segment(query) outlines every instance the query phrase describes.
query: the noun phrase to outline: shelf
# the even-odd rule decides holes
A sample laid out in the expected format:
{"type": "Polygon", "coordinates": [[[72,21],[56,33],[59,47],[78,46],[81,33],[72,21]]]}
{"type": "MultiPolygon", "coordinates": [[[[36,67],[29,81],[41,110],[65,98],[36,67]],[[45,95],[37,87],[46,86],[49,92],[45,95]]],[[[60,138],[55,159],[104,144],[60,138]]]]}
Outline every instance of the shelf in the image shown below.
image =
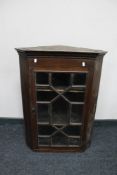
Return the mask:
{"type": "Polygon", "coordinates": [[[72,85],[72,88],[75,89],[81,89],[79,88],[85,89],[86,87],[86,85],[72,85]]]}
{"type": "Polygon", "coordinates": [[[69,102],[73,105],[84,105],[86,103],[84,102],[69,102]]]}
{"type": "Polygon", "coordinates": [[[36,101],[37,104],[50,104],[50,101],[36,101]]]}
{"type": "Polygon", "coordinates": [[[74,123],[70,122],[69,125],[74,126],[81,126],[83,124],[79,122],[80,123],[74,123]]]}
{"type": "MultiPolygon", "coordinates": [[[[37,121],[37,125],[41,125],[39,126],[44,125],[49,125],[53,127],[57,127],[55,126],[59,127],[63,126],[62,127],[64,126],[65,128],[66,124],[60,125],[62,124],[50,124],[50,122],[43,122],[37,121]]],[[[75,126],[82,126],[82,123],[81,122],[77,123],[73,123],[71,122],[69,123],[68,124],[68,125],[75,126]]]]}
{"type": "MultiPolygon", "coordinates": [[[[66,87],[65,89],[60,86],[55,88],[56,92],[60,92],[61,93],[65,91],[73,92],[77,92],[75,93],[80,92],[82,92],[80,91],[84,92],[86,87],[85,85],[80,85],[76,86],[69,86],[69,87],[68,91],[66,87]]],[[[36,86],[36,91],[55,91],[52,89],[54,88],[48,85],[44,86],[46,85],[38,85],[40,84],[34,86],[36,86]]]]}
{"type": "MultiPolygon", "coordinates": [[[[50,104],[50,101],[36,101],[37,104],[50,104]]],[[[84,105],[86,103],[82,102],[71,102],[69,103],[76,105],[74,104],[80,105],[84,105]]]]}
{"type": "Polygon", "coordinates": [[[38,135],[38,137],[49,137],[50,139],[50,135],[38,135]]]}
{"type": "Polygon", "coordinates": [[[49,84],[36,84],[34,85],[38,88],[39,87],[43,88],[47,88],[50,87],[49,84]]]}

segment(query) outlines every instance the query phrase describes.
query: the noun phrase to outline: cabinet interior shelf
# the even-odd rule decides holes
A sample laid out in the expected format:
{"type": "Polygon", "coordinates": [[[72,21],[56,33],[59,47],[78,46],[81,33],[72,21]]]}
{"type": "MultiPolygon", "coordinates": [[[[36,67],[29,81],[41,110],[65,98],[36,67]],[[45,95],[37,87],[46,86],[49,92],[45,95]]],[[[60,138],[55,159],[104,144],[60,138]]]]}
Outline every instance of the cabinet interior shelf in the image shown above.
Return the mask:
{"type": "MultiPolygon", "coordinates": [[[[76,138],[80,139],[82,137],[80,135],[76,136],[72,135],[67,137],[70,138],[76,138]]],[[[51,138],[51,136],[49,135],[40,135],[39,133],[38,137],[47,138],[45,137],[51,138]]]]}
{"type": "MultiPolygon", "coordinates": [[[[51,85],[47,84],[49,85],[41,84],[35,84],[35,88],[36,86],[37,90],[40,89],[46,90],[50,90],[51,85]]],[[[76,90],[80,89],[79,90],[81,89],[82,90],[86,88],[86,85],[72,85],[68,87],[72,88],[73,90],[78,89],[76,90]]],[[[56,89],[58,91],[63,91],[66,89],[60,86],[57,86],[56,89]]]]}
{"type": "MultiPolygon", "coordinates": [[[[46,125],[57,126],[61,126],[61,124],[57,123],[59,124],[51,124],[48,122],[41,122],[37,121],[37,125],[46,125]]],[[[69,122],[69,125],[77,126],[81,126],[83,124],[81,122],[77,123],[75,123],[69,122]]],[[[67,126],[63,124],[62,126],[67,126]]]]}
{"type": "MultiPolygon", "coordinates": [[[[37,104],[50,104],[50,101],[36,101],[37,104]]],[[[86,103],[82,102],[69,102],[72,104],[75,104],[82,105],[86,103]]]]}

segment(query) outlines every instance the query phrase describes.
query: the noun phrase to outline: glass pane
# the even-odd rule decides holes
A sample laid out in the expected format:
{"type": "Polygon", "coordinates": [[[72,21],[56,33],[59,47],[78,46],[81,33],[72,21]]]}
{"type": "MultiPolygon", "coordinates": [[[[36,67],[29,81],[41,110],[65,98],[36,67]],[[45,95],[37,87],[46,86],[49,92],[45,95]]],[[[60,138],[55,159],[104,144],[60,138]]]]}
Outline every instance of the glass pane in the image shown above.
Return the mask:
{"type": "Polygon", "coordinates": [[[48,146],[78,146],[80,143],[80,132],[81,126],[79,123],[83,122],[82,121],[84,104],[85,96],[85,89],[86,79],[87,73],[66,73],[62,72],[56,73],[37,72],[36,75],[36,84],[35,86],[37,98],[37,107],[38,129],[38,141],[39,145],[48,146]],[[65,92],[66,88],[71,86],[70,90],[67,89],[67,92],[65,92]],[[82,102],[78,104],[77,102],[82,102]]]}
{"type": "Polygon", "coordinates": [[[68,138],[66,136],[59,132],[58,132],[53,136],[52,137],[52,145],[67,145],[68,143],[68,138]]]}
{"type": "Polygon", "coordinates": [[[51,144],[51,142],[50,137],[39,137],[39,145],[47,145],[47,146],[51,144]]]}
{"type": "Polygon", "coordinates": [[[76,73],[75,75],[74,73],[73,84],[74,85],[85,85],[86,83],[86,73],[76,73]]]}
{"type": "Polygon", "coordinates": [[[84,102],[84,91],[69,91],[65,93],[64,92],[64,96],[69,100],[72,102],[84,102]]]}
{"type": "Polygon", "coordinates": [[[48,84],[48,73],[44,73],[38,72],[36,74],[36,84],[48,84]]]}
{"type": "Polygon", "coordinates": [[[55,124],[66,124],[68,121],[68,112],[69,106],[68,102],[67,102],[61,97],[60,97],[52,103],[52,123],[55,124]]]}
{"type": "Polygon", "coordinates": [[[48,91],[38,90],[37,93],[37,101],[50,101],[57,96],[57,93],[56,92],[47,90],[48,91]]]}
{"type": "Polygon", "coordinates": [[[59,87],[63,88],[69,86],[70,84],[70,74],[68,73],[53,73],[52,76],[52,85],[55,87],[59,87]]]}
{"type": "Polygon", "coordinates": [[[44,123],[49,123],[49,117],[48,108],[48,104],[37,104],[37,109],[38,117],[38,121],[43,123],[46,122],[44,123]]]}
{"type": "Polygon", "coordinates": [[[76,146],[80,145],[80,139],[78,138],[69,137],[69,145],[75,146],[76,144],[76,146]]]}
{"type": "Polygon", "coordinates": [[[80,126],[68,126],[64,128],[63,131],[67,134],[71,136],[79,136],[80,134],[80,126]]]}
{"type": "Polygon", "coordinates": [[[54,127],[47,125],[39,125],[38,128],[39,135],[50,135],[55,132],[56,129],[54,127]]]}
{"type": "Polygon", "coordinates": [[[82,121],[83,109],[83,105],[78,105],[80,104],[76,105],[78,104],[72,104],[71,115],[71,123],[77,123],[82,121]]]}

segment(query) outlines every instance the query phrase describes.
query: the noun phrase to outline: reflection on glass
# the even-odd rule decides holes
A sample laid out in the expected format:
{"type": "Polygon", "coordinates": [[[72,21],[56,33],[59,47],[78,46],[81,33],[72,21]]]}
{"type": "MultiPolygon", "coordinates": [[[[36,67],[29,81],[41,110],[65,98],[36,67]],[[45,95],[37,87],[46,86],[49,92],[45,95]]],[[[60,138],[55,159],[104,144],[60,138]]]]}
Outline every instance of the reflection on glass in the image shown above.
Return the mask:
{"type": "Polygon", "coordinates": [[[80,104],[76,105],[78,104],[72,104],[71,115],[71,119],[70,117],[71,123],[78,123],[82,121],[83,109],[83,105],[78,105],[80,104]]]}
{"type": "Polygon", "coordinates": [[[68,121],[68,110],[69,106],[68,102],[67,102],[61,97],[57,98],[59,99],[55,99],[57,100],[53,102],[52,107],[52,123],[55,124],[66,124],[68,121]]]}
{"type": "Polygon", "coordinates": [[[48,108],[48,104],[37,104],[37,110],[38,116],[38,120],[41,124],[41,122],[43,123],[46,122],[44,123],[49,123],[49,117],[48,108]]]}
{"type": "Polygon", "coordinates": [[[51,144],[51,142],[50,137],[39,137],[39,145],[43,145],[46,146],[47,144],[47,146],[51,144]]]}
{"type": "Polygon", "coordinates": [[[79,138],[69,137],[69,145],[76,146],[80,145],[80,139],[79,138]]]}
{"type": "Polygon", "coordinates": [[[52,145],[67,145],[68,143],[68,138],[66,136],[59,132],[57,132],[52,138],[52,145]]]}

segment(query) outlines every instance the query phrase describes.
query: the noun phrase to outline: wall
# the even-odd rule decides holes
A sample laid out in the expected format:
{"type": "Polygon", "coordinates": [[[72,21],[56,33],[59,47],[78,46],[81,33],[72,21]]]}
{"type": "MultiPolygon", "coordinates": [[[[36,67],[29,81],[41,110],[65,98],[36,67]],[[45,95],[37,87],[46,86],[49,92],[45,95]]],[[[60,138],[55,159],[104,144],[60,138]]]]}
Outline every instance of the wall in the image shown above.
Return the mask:
{"type": "Polygon", "coordinates": [[[117,64],[117,53],[116,49],[117,45],[117,1],[115,0],[56,0],[9,0],[1,0],[0,3],[0,117],[8,117],[21,118],[23,117],[22,110],[21,94],[20,87],[19,64],[18,56],[14,48],[18,47],[60,44],[70,45],[74,46],[87,47],[97,49],[103,49],[109,52],[104,59],[98,102],[96,117],[98,119],[111,119],[109,118],[117,119],[117,70],[116,66],[117,64]]]}

